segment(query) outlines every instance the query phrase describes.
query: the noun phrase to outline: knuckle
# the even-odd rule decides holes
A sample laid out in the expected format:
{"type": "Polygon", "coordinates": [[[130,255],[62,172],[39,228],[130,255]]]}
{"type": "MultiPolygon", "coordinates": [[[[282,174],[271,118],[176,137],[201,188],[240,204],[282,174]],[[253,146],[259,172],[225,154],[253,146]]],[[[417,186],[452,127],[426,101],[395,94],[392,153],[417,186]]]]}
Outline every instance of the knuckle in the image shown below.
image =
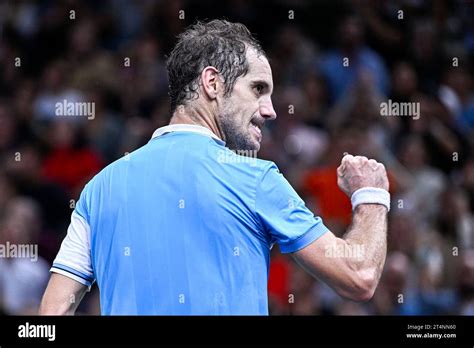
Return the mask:
{"type": "Polygon", "coordinates": [[[378,169],[378,162],[376,160],[372,159],[371,158],[368,162],[368,163],[370,166],[371,167],[375,170],[378,169]]]}
{"type": "Polygon", "coordinates": [[[342,160],[342,162],[349,162],[353,160],[354,156],[353,156],[349,154],[348,154],[344,156],[342,160]]]}

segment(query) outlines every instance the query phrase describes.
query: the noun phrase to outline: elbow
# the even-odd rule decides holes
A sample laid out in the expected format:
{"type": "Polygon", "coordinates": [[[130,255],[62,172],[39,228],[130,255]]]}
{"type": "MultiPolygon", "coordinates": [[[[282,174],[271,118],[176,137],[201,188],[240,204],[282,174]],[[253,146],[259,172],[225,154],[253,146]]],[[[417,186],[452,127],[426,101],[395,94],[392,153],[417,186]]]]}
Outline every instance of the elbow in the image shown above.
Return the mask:
{"type": "Polygon", "coordinates": [[[74,315],[74,313],[69,311],[65,311],[58,308],[54,308],[41,306],[39,309],[38,314],[41,316],[59,316],[70,315],[74,315]]]}
{"type": "Polygon", "coordinates": [[[43,300],[39,307],[38,314],[41,315],[45,316],[52,315],[73,315],[75,311],[72,311],[68,308],[64,308],[63,306],[48,304],[43,300]]]}
{"type": "Polygon", "coordinates": [[[354,274],[350,279],[350,283],[348,287],[345,292],[341,295],[347,299],[358,302],[366,302],[370,301],[373,297],[378,284],[378,279],[375,270],[369,270],[365,271],[359,271],[354,274]]]}
{"type": "Polygon", "coordinates": [[[52,309],[47,306],[43,303],[42,302],[39,308],[38,313],[40,315],[52,315],[56,314],[52,311],[52,309]]]}
{"type": "Polygon", "coordinates": [[[353,300],[359,302],[366,302],[372,299],[378,284],[378,280],[376,276],[376,270],[368,270],[366,271],[360,271],[358,275],[358,285],[353,300]]]}
{"type": "Polygon", "coordinates": [[[366,302],[370,301],[373,297],[375,292],[376,286],[371,286],[369,285],[365,287],[360,289],[357,289],[353,294],[351,299],[352,301],[361,302],[366,302]]]}
{"type": "Polygon", "coordinates": [[[64,314],[60,312],[58,308],[53,308],[55,307],[48,306],[43,303],[42,302],[37,313],[40,315],[59,315],[64,314]]]}

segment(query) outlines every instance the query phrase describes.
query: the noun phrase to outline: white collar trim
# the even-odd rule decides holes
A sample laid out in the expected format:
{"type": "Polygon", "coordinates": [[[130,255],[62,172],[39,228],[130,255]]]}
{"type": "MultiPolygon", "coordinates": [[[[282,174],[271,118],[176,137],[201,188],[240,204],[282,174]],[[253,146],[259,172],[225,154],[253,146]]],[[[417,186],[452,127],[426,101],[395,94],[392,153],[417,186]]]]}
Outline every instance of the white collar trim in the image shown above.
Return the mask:
{"type": "Polygon", "coordinates": [[[197,133],[202,135],[209,136],[221,142],[224,142],[220,138],[215,135],[211,130],[205,127],[199,125],[185,124],[172,124],[174,125],[169,125],[156,129],[153,134],[152,139],[158,137],[167,133],[178,131],[183,132],[188,132],[197,133]]]}

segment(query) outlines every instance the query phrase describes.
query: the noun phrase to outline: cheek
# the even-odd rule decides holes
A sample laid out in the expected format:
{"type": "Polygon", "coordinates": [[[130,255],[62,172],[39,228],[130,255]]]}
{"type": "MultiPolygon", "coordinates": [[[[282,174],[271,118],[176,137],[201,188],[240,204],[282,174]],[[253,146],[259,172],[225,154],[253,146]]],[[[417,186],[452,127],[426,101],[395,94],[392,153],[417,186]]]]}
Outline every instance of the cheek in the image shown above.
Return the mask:
{"type": "Polygon", "coordinates": [[[234,119],[236,124],[243,127],[247,127],[255,111],[250,106],[249,102],[242,98],[233,98],[227,106],[227,114],[234,119]]]}
{"type": "Polygon", "coordinates": [[[240,105],[239,106],[239,116],[241,120],[243,124],[248,125],[255,114],[258,113],[259,108],[258,103],[255,102],[254,98],[250,99],[248,98],[245,100],[241,101],[240,105]]]}
{"type": "Polygon", "coordinates": [[[225,107],[227,115],[233,118],[233,122],[236,126],[245,131],[249,128],[252,117],[257,113],[259,109],[259,105],[252,91],[248,91],[237,86],[236,86],[233,91],[232,95],[228,99],[225,107]]]}

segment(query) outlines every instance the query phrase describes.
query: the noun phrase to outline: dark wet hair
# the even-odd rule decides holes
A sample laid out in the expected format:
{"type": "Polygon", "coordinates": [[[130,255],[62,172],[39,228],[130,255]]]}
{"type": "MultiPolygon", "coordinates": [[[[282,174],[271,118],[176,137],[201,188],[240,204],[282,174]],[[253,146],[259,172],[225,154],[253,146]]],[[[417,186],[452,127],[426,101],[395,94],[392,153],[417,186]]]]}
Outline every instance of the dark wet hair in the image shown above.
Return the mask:
{"type": "Polygon", "coordinates": [[[230,94],[237,78],[247,73],[249,68],[246,56],[247,47],[253,47],[259,54],[266,55],[258,42],[252,35],[245,25],[224,20],[214,20],[207,22],[199,22],[187,28],[187,30],[178,36],[178,41],[166,61],[169,83],[169,94],[171,101],[171,113],[175,111],[177,106],[183,104],[198,97],[198,92],[200,76],[203,69],[208,66],[212,66],[217,69],[225,84],[225,96],[230,94]]]}

